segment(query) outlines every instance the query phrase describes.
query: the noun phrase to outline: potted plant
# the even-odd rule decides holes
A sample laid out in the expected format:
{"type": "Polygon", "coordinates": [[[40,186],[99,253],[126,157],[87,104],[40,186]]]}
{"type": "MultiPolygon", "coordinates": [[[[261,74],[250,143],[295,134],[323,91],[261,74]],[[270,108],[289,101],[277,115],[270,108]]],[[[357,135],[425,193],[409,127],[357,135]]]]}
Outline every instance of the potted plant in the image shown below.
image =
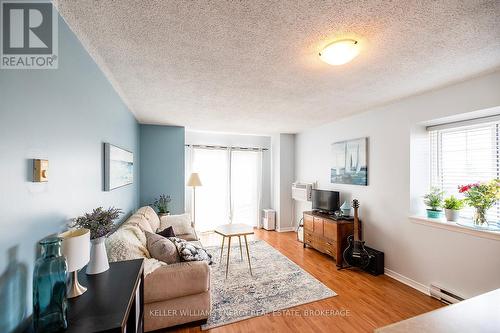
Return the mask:
{"type": "Polygon", "coordinates": [[[459,192],[464,194],[466,204],[467,204],[475,209],[473,219],[473,223],[478,226],[482,226],[484,224],[488,224],[486,214],[489,209],[500,199],[500,179],[494,179],[488,182],[483,182],[459,186],[459,192]]]}
{"type": "Polygon", "coordinates": [[[427,217],[430,218],[441,218],[442,216],[442,211],[441,209],[443,205],[443,200],[444,192],[439,189],[440,188],[432,187],[429,193],[424,196],[424,202],[427,207],[428,207],[427,212],[427,217]]]}
{"type": "Polygon", "coordinates": [[[169,214],[168,206],[171,201],[171,199],[170,195],[161,194],[151,205],[155,208],[157,212],[159,217],[161,217],[169,214]]]}
{"type": "Polygon", "coordinates": [[[89,274],[96,274],[101,273],[109,269],[109,265],[106,251],[104,243],[107,235],[114,229],[114,222],[122,212],[123,210],[111,207],[106,210],[100,207],[94,209],[91,213],[86,213],[82,216],[78,217],[74,219],[74,225],[79,228],[85,228],[90,230],[91,246],[90,260],[87,266],[86,273],[89,274]]]}
{"type": "Polygon", "coordinates": [[[446,220],[454,222],[458,221],[459,217],[460,210],[462,209],[464,204],[463,200],[459,199],[452,195],[444,200],[444,205],[446,220]]]}

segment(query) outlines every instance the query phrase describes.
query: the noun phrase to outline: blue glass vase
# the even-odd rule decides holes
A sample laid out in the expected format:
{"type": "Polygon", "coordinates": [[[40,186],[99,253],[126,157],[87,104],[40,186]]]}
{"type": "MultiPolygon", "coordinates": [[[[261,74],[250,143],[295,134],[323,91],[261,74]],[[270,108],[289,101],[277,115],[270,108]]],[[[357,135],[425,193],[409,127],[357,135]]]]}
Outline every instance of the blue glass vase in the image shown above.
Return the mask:
{"type": "Polygon", "coordinates": [[[61,255],[61,238],[55,237],[49,237],[40,241],[41,249],[41,257],[36,260],[34,269],[33,280],[33,321],[35,332],[57,332],[67,328],[67,309],[66,288],[67,266],[65,257],[61,255]]]}

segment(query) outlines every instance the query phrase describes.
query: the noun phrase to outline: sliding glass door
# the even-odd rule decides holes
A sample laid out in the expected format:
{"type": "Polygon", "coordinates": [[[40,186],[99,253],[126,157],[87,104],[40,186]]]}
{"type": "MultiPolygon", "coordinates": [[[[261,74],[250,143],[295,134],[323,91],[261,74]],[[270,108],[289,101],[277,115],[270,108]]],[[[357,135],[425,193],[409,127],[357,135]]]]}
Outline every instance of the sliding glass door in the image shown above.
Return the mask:
{"type": "MultiPolygon", "coordinates": [[[[187,177],[192,172],[198,172],[203,186],[196,188],[196,229],[200,231],[212,230],[218,225],[230,223],[242,223],[255,226],[258,224],[261,196],[261,174],[262,152],[254,151],[223,149],[188,148],[186,166],[186,173],[187,177]]],[[[188,205],[190,208],[190,198],[191,192],[188,188],[188,205]]]]}

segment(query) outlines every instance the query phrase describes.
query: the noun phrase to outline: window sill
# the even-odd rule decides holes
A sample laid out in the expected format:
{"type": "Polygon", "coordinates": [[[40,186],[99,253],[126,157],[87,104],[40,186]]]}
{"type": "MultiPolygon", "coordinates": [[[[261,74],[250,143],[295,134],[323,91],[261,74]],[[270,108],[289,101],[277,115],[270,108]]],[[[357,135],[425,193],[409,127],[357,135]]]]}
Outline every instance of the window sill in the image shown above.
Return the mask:
{"type": "Polygon", "coordinates": [[[454,222],[449,222],[444,219],[435,219],[419,216],[409,216],[410,220],[415,223],[438,228],[467,234],[472,235],[478,237],[496,240],[500,240],[500,232],[493,231],[479,230],[474,229],[465,227],[458,224],[454,222]]]}

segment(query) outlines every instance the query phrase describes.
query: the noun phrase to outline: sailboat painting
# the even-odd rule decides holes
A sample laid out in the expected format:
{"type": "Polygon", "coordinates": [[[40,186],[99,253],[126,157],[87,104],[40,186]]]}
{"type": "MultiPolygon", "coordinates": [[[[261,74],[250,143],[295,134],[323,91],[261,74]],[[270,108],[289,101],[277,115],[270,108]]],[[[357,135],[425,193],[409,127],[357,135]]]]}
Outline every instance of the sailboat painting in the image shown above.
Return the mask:
{"type": "Polygon", "coordinates": [[[368,137],[345,141],[332,143],[332,163],[330,179],[331,177],[331,183],[347,184],[367,186],[368,184],[368,174],[367,157],[368,153],[367,149],[368,137]]]}

